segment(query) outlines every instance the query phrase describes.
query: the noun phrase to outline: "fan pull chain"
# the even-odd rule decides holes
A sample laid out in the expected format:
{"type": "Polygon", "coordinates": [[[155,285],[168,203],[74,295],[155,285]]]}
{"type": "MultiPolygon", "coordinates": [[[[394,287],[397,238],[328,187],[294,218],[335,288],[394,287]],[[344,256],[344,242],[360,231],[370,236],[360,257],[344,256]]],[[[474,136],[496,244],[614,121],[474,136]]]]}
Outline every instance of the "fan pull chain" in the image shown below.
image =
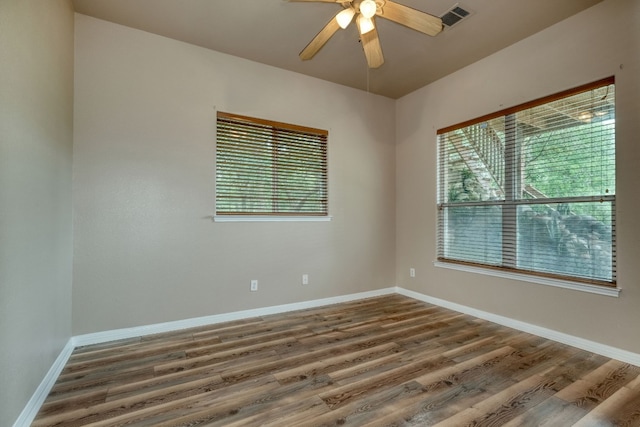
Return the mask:
{"type": "Polygon", "coordinates": [[[370,69],[367,65],[366,69],[367,71],[367,93],[369,93],[369,89],[370,73],[370,69]]]}

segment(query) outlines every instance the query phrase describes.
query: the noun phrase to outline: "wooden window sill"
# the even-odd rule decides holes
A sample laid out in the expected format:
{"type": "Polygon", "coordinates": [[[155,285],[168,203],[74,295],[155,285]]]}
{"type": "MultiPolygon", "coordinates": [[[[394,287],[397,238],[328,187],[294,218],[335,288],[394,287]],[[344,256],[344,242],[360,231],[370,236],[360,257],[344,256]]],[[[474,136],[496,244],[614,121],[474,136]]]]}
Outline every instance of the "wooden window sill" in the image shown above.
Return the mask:
{"type": "Polygon", "coordinates": [[[567,289],[618,298],[621,291],[620,287],[610,287],[581,283],[568,280],[563,280],[519,273],[501,271],[494,269],[478,267],[440,261],[434,261],[434,266],[444,268],[467,272],[487,275],[497,277],[523,281],[567,289]]]}
{"type": "Polygon", "coordinates": [[[287,216],[267,215],[263,216],[255,215],[213,215],[213,222],[327,222],[332,220],[332,216],[287,216]]]}

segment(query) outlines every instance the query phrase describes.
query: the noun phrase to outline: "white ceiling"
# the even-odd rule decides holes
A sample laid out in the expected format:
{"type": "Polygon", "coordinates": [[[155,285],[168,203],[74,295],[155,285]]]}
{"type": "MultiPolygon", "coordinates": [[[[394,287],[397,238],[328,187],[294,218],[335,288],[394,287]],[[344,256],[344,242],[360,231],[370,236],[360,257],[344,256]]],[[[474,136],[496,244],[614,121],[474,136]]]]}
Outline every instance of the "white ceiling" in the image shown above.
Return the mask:
{"type": "Polygon", "coordinates": [[[339,3],[290,2],[283,0],[73,0],[75,10],[80,13],[240,57],[396,99],[560,21],[602,0],[460,0],[395,0],[400,3],[439,17],[457,3],[474,14],[435,37],[430,37],[378,17],[376,22],[385,60],[381,68],[368,70],[355,25],[338,31],[311,61],[301,61],[297,55],[317,33],[342,8],[339,3]]]}

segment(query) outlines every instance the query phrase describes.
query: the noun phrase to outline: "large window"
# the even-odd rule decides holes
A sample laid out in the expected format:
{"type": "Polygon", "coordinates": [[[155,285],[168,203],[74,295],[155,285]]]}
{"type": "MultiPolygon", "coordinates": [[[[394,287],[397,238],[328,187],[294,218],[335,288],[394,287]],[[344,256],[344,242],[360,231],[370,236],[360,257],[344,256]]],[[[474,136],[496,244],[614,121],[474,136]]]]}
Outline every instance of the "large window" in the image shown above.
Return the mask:
{"type": "Polygon", "coordinates": [[[442,261],[489,267],[615,287],[616,279],[615,219],[615,99],[614,78],[608,78],[600,81],[438,131],[439,169],[438,196],[438,258],[442,261]]]}
{"type": "Polygon", "coordinates": [[[327,173],[327,131],[218,112],[217,118],[216,169],[216,215],[328,216],[327,173]]]}

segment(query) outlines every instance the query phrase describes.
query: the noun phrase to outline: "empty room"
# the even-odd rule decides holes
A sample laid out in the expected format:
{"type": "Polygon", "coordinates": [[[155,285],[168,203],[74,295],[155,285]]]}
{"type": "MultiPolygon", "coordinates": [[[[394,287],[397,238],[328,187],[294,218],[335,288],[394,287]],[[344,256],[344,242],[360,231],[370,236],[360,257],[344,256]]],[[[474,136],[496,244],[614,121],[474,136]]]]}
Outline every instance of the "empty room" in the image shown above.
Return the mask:
{"type": "Polygon", "coordinates": [[[259,426],[482,426],[640,426],[640,239],[638,173],[640,162],[640,2],[636,0],[81,0],[0,0],[0,426],[259,426]]]}

